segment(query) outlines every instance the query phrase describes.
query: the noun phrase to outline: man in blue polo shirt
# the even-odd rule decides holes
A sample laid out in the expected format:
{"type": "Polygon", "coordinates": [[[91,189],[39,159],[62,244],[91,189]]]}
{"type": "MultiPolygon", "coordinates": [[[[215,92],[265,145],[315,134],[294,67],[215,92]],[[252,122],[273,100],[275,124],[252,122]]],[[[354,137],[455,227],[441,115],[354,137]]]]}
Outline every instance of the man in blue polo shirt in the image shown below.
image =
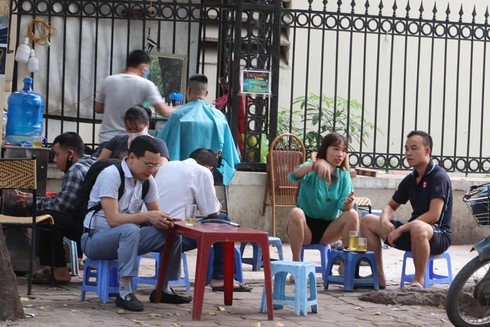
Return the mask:
{"type": "Polygon", "coordinates": [[[407,136],[405,147],[405,153],[408,164],[413,168],[413,172],[405,177],[398,186],[392,198],[384,208],[380,216],[366,215],[361,221],[361,231],[363,236],[367,238],[368,250],[374,251],[376,255],[380,288],[384,288],[386,284],[383,269],[381,250],[380,237],[391,246],[404,251],[412,251],[416,274],[410,287],[414,289],[423,289],[424,275],[429,256],[443,253],[451,245],[451,234],[450,227],[452,215],[452,189],[451,182],[445,170],[431,161],[431,155],[433,143],[430,135],[422,131],[412,131],[407,136]],[[413,209],[412,214],[408,222],[394,221],[393,217],[396,210],[409,200],[413,209]]]}

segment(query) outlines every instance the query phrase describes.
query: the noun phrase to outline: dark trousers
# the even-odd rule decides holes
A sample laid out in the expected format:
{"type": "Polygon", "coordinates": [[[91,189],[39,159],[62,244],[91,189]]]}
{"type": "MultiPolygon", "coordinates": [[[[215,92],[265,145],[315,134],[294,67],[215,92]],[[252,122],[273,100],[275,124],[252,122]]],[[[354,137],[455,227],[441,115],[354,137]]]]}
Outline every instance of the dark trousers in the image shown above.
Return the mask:
{"type": "Polygon", "coordinates": [[[38,255],[40,259],[40,265],[51,266],[51,246],[54,246],[54,257],[53,263],[55,267],[66,267],[65,250],[64,252],[63,239],[64,236],[76,242],[79,258],[83,254],[80,245],[80,240],[83,230],[83,225],[81,221],[77,222],[71,219],[70,215],[58,212],[51,211],[47,211],[43,214],[50,214],[54,219],[55,224],[52,226],[51,230],[42,229],[38,229],[38,255]]]}

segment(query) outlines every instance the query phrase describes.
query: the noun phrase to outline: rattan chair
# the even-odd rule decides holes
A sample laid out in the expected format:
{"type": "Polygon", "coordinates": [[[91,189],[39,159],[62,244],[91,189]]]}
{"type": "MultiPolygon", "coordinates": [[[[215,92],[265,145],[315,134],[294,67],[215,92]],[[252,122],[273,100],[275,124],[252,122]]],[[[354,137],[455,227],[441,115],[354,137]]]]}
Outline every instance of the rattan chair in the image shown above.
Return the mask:
{"type": "Polygon", "coordinates": [[[306,153],[304,145],[301,139],[295,135],[290,133],[284,133],[277,136],[271,143],[267,159],[268,160],[267,169],[267,176],[262,213],[265,214],[266,206],[269,198],[272,211],[272,235],[275,236],[276,228],[276,207],[288,208],[295,207],[296,203],[299,184],[291,181],[287,178],[288,174],[294,170],[296,166],[304,162],[306,157],[306,153]]]}
{"type": "Polygon", "coordinates": [[[27,294],[30,295],[32,290],[33,272],[33,264],[36,253],[36,237],[38,224],[42,224],[49,228],[54,224],[54,218],[50,215],[43,215],[37,216],[36,211],[37,182],[36,169],[36,158],[35,157],[28,159],[0,159],[0,189],[4,195],[5,190],[19,189],[32,194],[33,204],[30,210],[32,216],[24,217],[13,216],[0,214],[0,224],[4,228],[10,227],[23,228],[29,228],[33,231],[31,233],[30,248],[28,287],[27,294]]]}

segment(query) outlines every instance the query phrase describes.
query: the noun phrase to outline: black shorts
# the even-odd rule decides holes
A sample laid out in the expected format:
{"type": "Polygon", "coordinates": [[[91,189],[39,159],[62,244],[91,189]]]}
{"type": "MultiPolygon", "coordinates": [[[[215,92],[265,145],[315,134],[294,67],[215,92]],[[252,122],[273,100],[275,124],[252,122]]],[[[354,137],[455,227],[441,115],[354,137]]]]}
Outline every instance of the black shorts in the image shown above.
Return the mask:
{"type": "Polygon", "coordinates": [[[328,227],[329,225],[332,221],[325,220],[321,219],[315,219],[307,217],[306,218],[306,222],[312,234],[312,237],[311,244],[319,244],[320,241],[325,231],[328,227]]]}
{"type": "MultiPolygon", "coordinates": [[[[436,255],[441,254],[447,250],[451,243],[451,234],[444,230],[440,229],[436,226],[432,224],[433,230],[433,235],[429,242],[430,246],[430,255],[436,255]]],[[[395,242],[395,248],[405,251],[411,251],[411,237],[410,232],[403,232],[400,236],[395,242]]],[[[405,223],[400,221],[391,220],[391,223],[395,225],[396,229],[401,226],[405,223]]],[[[385,244],[389,244],[388,243],[385,239],[385,244]]]]}

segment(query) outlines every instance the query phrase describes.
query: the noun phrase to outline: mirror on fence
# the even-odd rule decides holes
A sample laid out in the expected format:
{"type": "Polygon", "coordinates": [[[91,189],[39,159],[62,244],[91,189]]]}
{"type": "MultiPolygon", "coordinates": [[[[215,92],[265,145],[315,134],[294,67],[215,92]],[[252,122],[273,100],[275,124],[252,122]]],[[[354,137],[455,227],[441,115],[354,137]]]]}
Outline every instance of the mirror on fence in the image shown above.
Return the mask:
{"type": "Polygon", "coordinates": [[[187,72],[187,56],[183,55],[160,53],[150,53],[151,61],[151,65],[149,79],[154,82],[167,103],[169,103],[169,97],[170,93],[182,93],[185,97],[185,92],[187,72]]]}

